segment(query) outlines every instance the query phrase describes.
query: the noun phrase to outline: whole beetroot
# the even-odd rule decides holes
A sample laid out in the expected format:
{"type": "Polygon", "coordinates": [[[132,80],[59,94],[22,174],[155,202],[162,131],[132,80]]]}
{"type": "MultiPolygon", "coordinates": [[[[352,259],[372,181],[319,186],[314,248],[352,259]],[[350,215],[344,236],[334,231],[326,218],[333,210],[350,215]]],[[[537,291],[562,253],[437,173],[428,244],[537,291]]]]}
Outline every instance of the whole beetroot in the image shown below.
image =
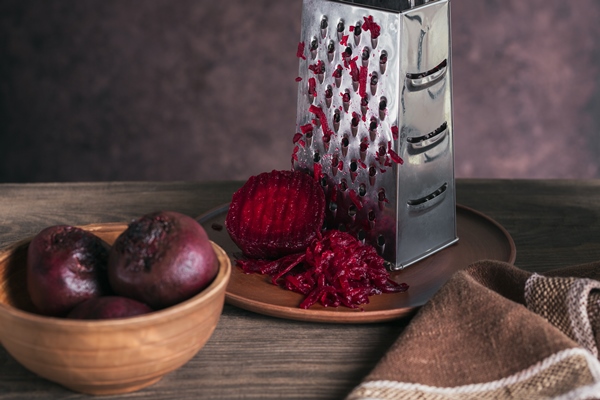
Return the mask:
{"type": "Polygon", "coordinates": [[[90,298],[96,297],[110,293],[107,276],[106,267],[108,261],[109,245],[91,233],[82,229],[65,225],[56,225],[44,229],[35,236],[29,245],[27,257],[27,285],[31,300],[41,314],[53,316],[64,316],[76,305],[90,298]]]}
{"type": "Polygon", "coordinates": [[[161,211],[146,215],[132,222],[124,232],[117,238],[110,251],[108,270],[109,281],[114,291],[119,295],[135,299],[144,303],[155,309],[165,308],[190,298],[210,284],[218,272],[218,260],[206,233],[200,224],[192,218],[176,212],[161,211]]]}
{"type": "Polygon", "coordinates": [[[74,319],[110,319],[131,317],[152,312],[153,310],[145,304],[129,298],[118,296],[106,296],[88,299],[76,306],[67,316],[67,318],[74,319]]]}

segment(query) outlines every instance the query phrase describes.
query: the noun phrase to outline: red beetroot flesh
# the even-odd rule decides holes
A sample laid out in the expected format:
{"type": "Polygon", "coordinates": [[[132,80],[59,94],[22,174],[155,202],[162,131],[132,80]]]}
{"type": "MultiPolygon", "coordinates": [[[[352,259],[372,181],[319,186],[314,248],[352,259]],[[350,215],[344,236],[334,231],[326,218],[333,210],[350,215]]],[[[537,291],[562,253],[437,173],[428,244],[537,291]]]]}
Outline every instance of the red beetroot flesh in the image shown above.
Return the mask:
{"type": "Polygon", "coordinates": [[[369,303],[369,296],[384,293],[405,292],[409,287],[404,283],[397,283],[390,278],[383,259],[372,246],[363,244],[350,234],[335,230],[329,230],[319,239],[315,239],[304,252],[288,255],[275,261],[240,259],[236,262],[244,272],[265,274],[271,277],[272,283],[305,296],[299,307],[306,309],[318,302],[326,307],[346,306],[353,309],[369,303]]]}
{"type": "Polygon", "coordinates": [[[38,233],[31,242],[28,249],[27,262],[27,286],[32,301],[41,314],[53,316],[64,316],[76,305],[88,299],[110,293],[106,272],[109,250],[109,245],[93,234],[76,227],[61,225],[49,227],[38,233]]]}
{"type": "Polygon", "coordinates": [[[323,224],[325,212],[325,197],[321,186],[309,175],[300,171],[274,171],[251,177],[233,196],[225,223],[230,236],[247,257],[272,259],[304,250],[318,234],[323,224]]]}
{"type": "Polygon", "coordinates": [[[145,304],[129,298],[118,296],[106,296],[89,299],[85,301],[74,308],[67,316],[67,318],[74,319],[105,319],[126,318],[149,313],[154,311],[145,304]]]}
{"type": "Polygon", "coordinates": [[[132,222],[128,227],[117,239],[111,248],[108,267],[108,274],[111,286],[118,295],[128,297],[142,302],[155,309],[165,308],[191,298],[211,283],[218,271],[218,260],[206,233],[202,227],[192,218],[176,212],[163,211],[148,214],[132,222]]]}

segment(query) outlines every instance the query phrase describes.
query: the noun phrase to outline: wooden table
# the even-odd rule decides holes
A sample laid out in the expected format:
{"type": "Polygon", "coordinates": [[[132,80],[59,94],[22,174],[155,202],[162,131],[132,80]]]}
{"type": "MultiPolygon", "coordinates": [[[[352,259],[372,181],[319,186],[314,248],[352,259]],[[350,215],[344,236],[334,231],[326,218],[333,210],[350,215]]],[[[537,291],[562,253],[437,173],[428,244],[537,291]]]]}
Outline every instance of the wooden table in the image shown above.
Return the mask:
{"type": "MultiPolygon", "coordinates": [[[[155,385],[138,392],[117,398],[191,399],[341,399],[367,374],[409,321],[405,319],[392,322],[360,325],[344,325],[300,322],[264,316],[226,305],[220,322],[210,341],[188,364],[165,377],[155,385]]],[[[526,270],[541,271],[574,264],[600,260],[600,181],[534,180],[457,180],[457,203],[471,207],[490,216],[506,228],[516,242],[517,256],[516,265],[526,270]]],[[[109,183],[0,184],[0,247],[37,232],[45,226],[56,224],[83,224],[131,220],[145,213],[161,209],[178,211],[195,217],[230,200],[232,194],[242,182],[193,183],[119,182],[109,183]]],[[[23,368],[0,346],[0,399],[26,399],[87,398],[38,377],[23,368]]]]}

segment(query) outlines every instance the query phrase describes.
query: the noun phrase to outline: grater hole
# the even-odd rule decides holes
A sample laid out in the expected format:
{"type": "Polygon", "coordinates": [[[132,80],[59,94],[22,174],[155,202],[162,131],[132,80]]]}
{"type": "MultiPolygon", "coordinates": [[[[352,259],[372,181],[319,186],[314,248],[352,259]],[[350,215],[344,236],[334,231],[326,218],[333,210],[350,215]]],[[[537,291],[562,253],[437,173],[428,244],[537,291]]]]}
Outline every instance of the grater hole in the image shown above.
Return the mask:
{"type": "Polygon", "coordinates": [[[357,239],[361,241],[364,241],[366,238],[366,233],[362,229],[357,232],[357,239]]]}
{"type": "Polygon", "coordinates": [[[341,223],[340,223],[338,227],[338,230],[341,232],[347,232],[347,228],[345,224],[341,223]]]}
{"type": "Polygon", "coordinates": [[[442,186],[430,194],[421,198],[413,200],[409,200],[408,203],[409,205],[414,206],[422,204],[434,199],[435,198],[439,196],[447,190],[448,184],[444,183],[442,186]]]}
{"type": "Polygon", "coordinates": [[[364,47],[361,54],[361,57],[363,61],[367,61],[369,59],[370,55],[370,51],[368,47],[364,47]]]}
{"type": "Polygon", "coordinates": [[[341,114],[339,109],[334,110],[333,121],[335,123],[340,123],[341,119],[341,114]]]}
{"type": "Polygon", "coordinates": [[[350,171],[352,172],[356,172],[358,169],[358,163],[354,160],[352,160],[350,164],[350,171]]]}
{"type": "Polygon", "coordinates": [[[386,64],[388,59],[388,55],[387,51],[383,50],[381,53],[380,58],[380,64],[386,64]]]}
{"type": "Polygon", "coordinates": [[[379,60],[380,66],[380,71],[382,74],[385,73],[387,64],[388,56],[388,54],[384,49],[381,53],[379,60]]]}
{"type": "Polygon", "coordinates": [[[375,177],[377,172],[377,170],[374,166],[370,166],[368,172],[370,177],[375,177]]]}
{"type": "Polygon", "coordinates": [[[379,235],[377,238],[377,245],[381,247],[383,247],[384,246],[386,241],[384,236],[383,235],[379,235]]]}
{"type": "Polygon", "coordinates": [[[346,179],[341,179],[340,184],[340,190],[343,192],[347,190],[348,189],[348,185],[346,179]]]}
{"type": "Polygon", "coordinates": [[[310,50],[312,51],[316,51],[318,47],[318,39],[316,37],[312,37],[310,44],[310,50]]]}
{"type": "Polygon", "coordinates": [[[333,41],[331,39],[328,44],[327,49],[329,53],[333,53],[335,49],[335,45],[333,41]]]}
{"type": "Polygon", "coordinates": [[[357,213],[357,207],[353,204],[348,207],[348,216],[351,217],[355,217],[357,213]]]}
{"type": "Polygon", "coordinates": [[[358,192],[359,196],[364,197],[366,194],[366,185],[363,183],[362,182],[359,186],[359,188],[358,192]]]}
{"type": "Polygon", "coordinates": [[[383,96],[380,99],[379,105],[379,109],[380,111],[384,111],[387,107],[387,98],[383,96]]]}
{"type": "Polygon", "coordinates": [[[342,19],[340,19],[337,25],[337,32],[343,32],[345,29],[345,21],[342,19]]]}
{"type": "Polygon", "coordinates": [[[375,221],[376,215],[374,210],[370,210],[368,213],[367,218],[368,216],[368,220],[372,222],[375,221]]]}
{"type": "Polygon", "coordinates": [[[329,210],[333,212],[337,211],[338,205],[337,207],[337,203],[333,202],[330,202],[329,206],[329,210]]]}
{"type": "Polygon", "coordinates": [[[370,84],[373,86],[377,85],[378,84],[378,80],[379,78],[377,73],[375,72],[373,72],[371,76],[370,84]]]}
{"type": "Polygon", "coordinates": [[[384,202],[388,199],[386,199],[385,189],[382,188],[378,190],[378,201],[383,202],[384,202]]]}
{"type": "Polygon", "coordinates": [[[352,51],[351,47],[347,46],[344,51],[344,55],[349,58],[350,57],[352,56],[352,51]]]}
{"type": "Polygon", "coordinates": [[[387,146],[384,144],[380,144],[379,148],[378,149],[378,154],[381,158],[381,156],[385,156],[387,151],[387,146]]]}
{"type": "Polygon", "coordinates": [[[374,117],[373,116],[370,120],[369,129],[371,131],[376,130],[377,128],[377,119],[374,117]]]}
{"type": "Polygon", "coordinates": [[[321,158],[319,153],[317,152],[315,152],[313,157],[313,161],[316,163],[320,162],[321,158]]]}
{"type": "Polygon", "coordinates": [[[447,60],[443,60],[440,64],[429,70],[425,72],[421,73],[407,73],[406,75],[408,79],[421,79],[431,75],[434,75],[435,73],[440,71],[447,66],[447,60]]]}
{"type": "Polygon", "coordinates": [[[413,137],[407,138],[407,142],[413,144],[422,143],[420,142],[425,142],[434,138],[443,132],[447,129],[447,122],[444,122],[442,125],[435,130],[425,135],[417,137],[413,137]]]}
{"type": "Polygon", "coordinates": [[[341,143],[342,147],[347,148],[349,145],[349,139],[347,135],[344,135],[344,136],[341,141],[341,143]]]}
{"type": "Polygon", "coordinates": [[[328,183],[326,177],[322,177],[320,180],[320,183],[322,187],[327,187],[328,185],[328,183]]]}
{"type": "Polygon", "coordinates": [[[328,20],[327,16],[323,16],[320,23],[320,28],[322,29],[326,29],[328,26],[328,20]]]}
{"type": "Polygon", "coordinates": [[[332,85],[327,85],[325,92],[325,97],[331,99],[333,96],[333,90],[331,86],[332,85]]]}
{"type": "Polygon", "coordinates": [[[355,36],[358,36],[362,33],[361,22],[362,21],[358,21],[355,25],[353,31],[355,36]]]}

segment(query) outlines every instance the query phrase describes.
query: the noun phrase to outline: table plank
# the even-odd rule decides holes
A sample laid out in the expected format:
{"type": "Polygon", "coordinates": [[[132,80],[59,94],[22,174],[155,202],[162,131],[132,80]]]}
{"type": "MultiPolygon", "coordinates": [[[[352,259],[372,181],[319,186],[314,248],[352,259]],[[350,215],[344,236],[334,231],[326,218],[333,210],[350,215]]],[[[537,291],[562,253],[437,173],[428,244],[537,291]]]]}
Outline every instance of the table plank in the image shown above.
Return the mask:
{"type": "MultiPolygon", "coordinates": [[[[409,321],[405,320],[363,325],[342,325],[284,320],[260,315],[226,305],[221,319],[210,341],[190,362],[149,388],[116,398],[186,399],[341,399],[368,373],[409,321]]],[[[568,265],[600,260],[600,181],[457,180],[457,201],[484,213],[501,223],[514,238],[517,249],[517,266],[530,270],[541,271],[568,265]]],[[[46,226],[59,223],[74,224],[126,221],[151,211],[168,209],[196,216],[228,201],[241,182],[202,183],[186,182],[120,182],[107,183],[0,184],[0,247],[34,233],[46,226]]],[[[81,399],[90,397],[68,391],[27,371],[0,347],[0,399],[81,399]]]]}

